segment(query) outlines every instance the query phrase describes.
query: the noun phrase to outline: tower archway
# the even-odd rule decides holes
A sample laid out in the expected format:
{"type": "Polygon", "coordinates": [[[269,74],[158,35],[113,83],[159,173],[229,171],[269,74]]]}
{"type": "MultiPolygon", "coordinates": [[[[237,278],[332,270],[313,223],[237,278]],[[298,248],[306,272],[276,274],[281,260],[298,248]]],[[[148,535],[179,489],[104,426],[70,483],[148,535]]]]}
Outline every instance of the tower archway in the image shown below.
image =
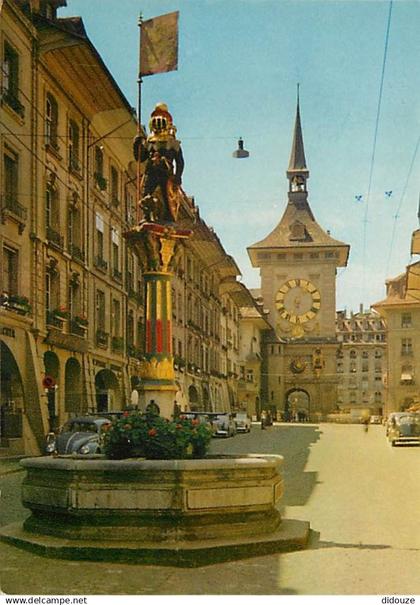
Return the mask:
{"type": "Polygon", "coordinates": [[[310,411],[310,396],[308,392],[301,388],[294,388],[287,392],[285,404],[285,415],[291,420],[296,419],[302,421],[309,419],[310,411]]]}

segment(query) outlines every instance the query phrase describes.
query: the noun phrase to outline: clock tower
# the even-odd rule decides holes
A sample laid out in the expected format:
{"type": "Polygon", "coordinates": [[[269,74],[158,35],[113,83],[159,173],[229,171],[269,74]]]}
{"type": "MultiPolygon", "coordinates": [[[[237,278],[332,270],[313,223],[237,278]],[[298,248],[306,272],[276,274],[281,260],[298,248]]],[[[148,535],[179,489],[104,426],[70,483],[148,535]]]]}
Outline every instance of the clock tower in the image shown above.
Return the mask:
{"type": "Polygon", "coordinates": [[[318,420],[336,407],[337,382],[336,363],[337,342],[335,325],[336,305],[336,269],[347,265],[349,245],[335,239],[316,222],[308,201],[308,187],[309,171],[306,164],[298,99],[292,147],[287,175],[289,183],[288,200],[284,213],[279,223],[267,237],[249,247],[248,251],[253,267],[260,267],[261,285],[261,294],[272,330],[266,334],[264,351],[265,375],[262,396],[264,406],[281,411],[287,418],[296,417],[318,420]]]}

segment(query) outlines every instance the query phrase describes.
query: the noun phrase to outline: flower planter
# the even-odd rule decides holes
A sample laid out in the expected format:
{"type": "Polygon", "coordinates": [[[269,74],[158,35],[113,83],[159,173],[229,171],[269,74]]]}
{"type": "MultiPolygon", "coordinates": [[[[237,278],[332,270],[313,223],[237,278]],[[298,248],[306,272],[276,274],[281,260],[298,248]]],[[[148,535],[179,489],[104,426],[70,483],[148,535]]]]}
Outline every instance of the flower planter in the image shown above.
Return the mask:
{"type": "Polygon", "coordinates": [[[282,521],[277,506],[283,492],[283,483],[281,473],[282,457],[271,455],[245,455],[207,458],[199,460],[107,460],[99,458],[87,460],[68,457],[26,459],[21,462],[27,472],[23,487],[23,503],[32,513],[22,527],[15,525],[1,529],[1,538],[14,544],[57,557],[99,560],[130,560],[168,565],[196,566],[201,564],[293,548],[301,548],[306,544],[309,528],[306,522],[282,521]]]}

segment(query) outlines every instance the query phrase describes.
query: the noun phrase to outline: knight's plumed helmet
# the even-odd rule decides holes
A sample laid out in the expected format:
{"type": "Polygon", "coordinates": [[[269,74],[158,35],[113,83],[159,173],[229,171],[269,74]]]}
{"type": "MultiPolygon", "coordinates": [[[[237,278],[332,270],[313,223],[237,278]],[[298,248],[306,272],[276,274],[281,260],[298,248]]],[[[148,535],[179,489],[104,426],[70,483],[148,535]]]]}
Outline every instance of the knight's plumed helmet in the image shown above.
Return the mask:
{"type": "Polygon", "coordinates": [[[170,136],[175,137],[176,129],[173,123],[172,117],[168,110],[166,103],[158,103],[152,113],[149,123],[149,128],[152,133],[156,136],[170,136]]]}

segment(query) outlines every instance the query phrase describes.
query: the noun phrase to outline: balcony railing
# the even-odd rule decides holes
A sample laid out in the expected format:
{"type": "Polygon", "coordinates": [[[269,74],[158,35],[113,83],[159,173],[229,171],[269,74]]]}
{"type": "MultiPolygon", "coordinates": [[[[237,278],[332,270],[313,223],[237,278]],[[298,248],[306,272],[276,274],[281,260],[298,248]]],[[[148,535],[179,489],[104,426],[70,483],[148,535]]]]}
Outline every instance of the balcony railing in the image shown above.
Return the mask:
{"type": "Polygon", "coordinates": [[[13,294],[0,294],[0,307],[4,309],[12,311],[21,315],[26,315],[31,313],[31,306],[27,297],[17,295],[13,294]]]}
{"type": "Polygon", "coordinates": [[[114,279],[118,281],[118,282],[122,282],[122,276],[123,276],[121,271],[114,267],[113,270],[112,274],[114,279]]]}
{"type": "Polygon", "coordinates": [[[99,346],[103,348],[107,348],[108,347],[109,335],[108,333],[102,330],[97,330],[96,335],[96,342],[97,346],[99,346]]]}
{"type": "Polygon", "coordinates": [[[86,326],[81,325],[74,319],[70,321],[70,333],[77,336],[81,337],[85,337],[86,335],[86,326]]]}
{"type": "Polygon", "coordinates": [[[142,292],[139,292],[130,287],[129,286],[128,292],[128,296],[133,299],[139,304],[143,304],[143,297],[141,293],[142,292]]]}
{"type": "Polygon", "coordinates": [[[80,174],[81,172],[81,165],[78,157],[74,154],[70,154],[69,159],[69,169],[73,172],[80,174]]]}
{"type": "Polygon", "coordinates": [[[143,354],[143,351],[141,347],[136,346],[132,344],[128,344],[127,347],[127,352],[129,356],[134,357],[140,359],[143,354]]]}
{"type": "Polygon", "coordinates": [[[81,261],[79,262],[84,262],[85,260],[85,256],[83,252],[80,247],[74,244],[70,244],[69,247],[69,251],[71,255],[74,259],[81,261]]]}
{"type": "Polygon", "coordinates": [[[108,263],[100,256],[96,256],[94,262],[94,263],[96,267],[97,268],[104,272],[106,272],[108,268],[108,263]]]}
{"type": "Polygon", "coordinates": [[[55,311],[47,311],[46,314],[46,321],[47,325],[56,327],[57,328],[62,329],[63,327],[63,323],[66,319],[63,317],[58,316],[53,312],[55,311]]]}
{"type": "Polygon", "coordinates": [[[95,182],[100,191],[105,191],[107,188],[107,181],[103,175],[101,173],[95,172],[94,176],[95,182]]]}
{"type": "Polygon", "coordinates": [[[2,198],[2,209],[7,211],[12,214],[22,222],[26,222],[27,218],[27,209],[23,206],[13,197],[9,195],[4,195],[2,198]]]}
{"type": "Polygon", "coordinates": [[[48,241],[52,244],[61,249],[63,248],[64,240],[63,236],[58,232],[51,227],[52,226],[47,226],[47,233],[46,233],[48,241]]]}
{"type": "Polygon", "coordinates": [[[25,108],[19,100],[17,95],[11,91],[5,90],[2,95],[2,104],[6,104],[22,118],[24,118],[25,112],[25,108]]]}
{"type": "Polygon", "coordinates": [[[124,340],[122,337],[118,336],[113,336],[112,339],[111,343],[111,347],[112,351],[116,352],[120,352],[123,350],[124,346],[124,340]]]}

